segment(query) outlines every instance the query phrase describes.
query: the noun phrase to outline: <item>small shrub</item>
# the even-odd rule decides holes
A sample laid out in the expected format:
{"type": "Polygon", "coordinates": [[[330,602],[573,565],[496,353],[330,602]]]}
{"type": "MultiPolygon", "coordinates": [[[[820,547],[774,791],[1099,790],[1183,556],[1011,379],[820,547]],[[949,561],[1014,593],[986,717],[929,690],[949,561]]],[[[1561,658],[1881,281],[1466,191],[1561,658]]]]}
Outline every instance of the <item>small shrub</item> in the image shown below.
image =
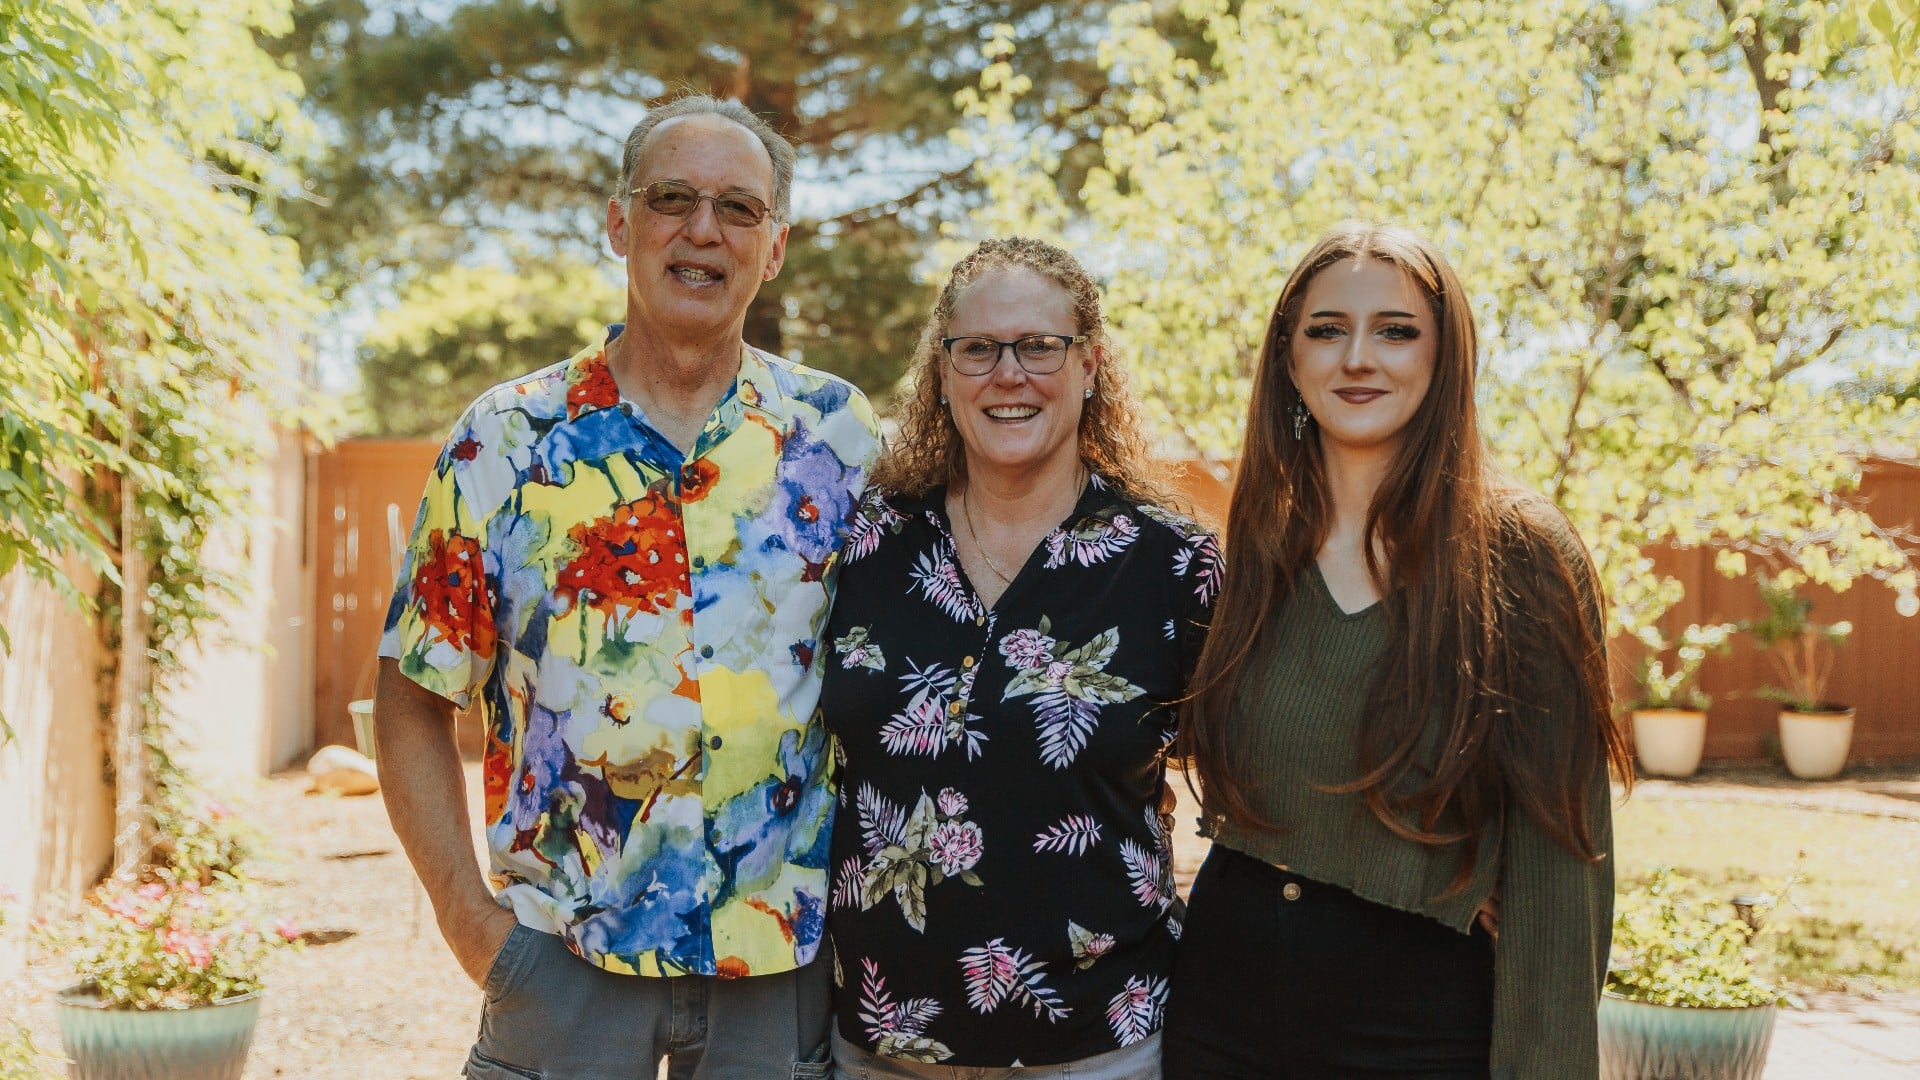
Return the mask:
{"type": "Polygon", "coordinates": [[[1656,870],[1645,884],[1621,894],[1616,900],[1612,961],[1605,985],[1609,991],[1632,1000],[1660,1005],[1706,1008],[1737,1008],[1771,1004],[1781,1000],[1782,992],[1756,975],[1748,942],[1752,932],[1728,904],[1715,905],[1704,900],[1696,883],[1666,867],[1656,870]]]}

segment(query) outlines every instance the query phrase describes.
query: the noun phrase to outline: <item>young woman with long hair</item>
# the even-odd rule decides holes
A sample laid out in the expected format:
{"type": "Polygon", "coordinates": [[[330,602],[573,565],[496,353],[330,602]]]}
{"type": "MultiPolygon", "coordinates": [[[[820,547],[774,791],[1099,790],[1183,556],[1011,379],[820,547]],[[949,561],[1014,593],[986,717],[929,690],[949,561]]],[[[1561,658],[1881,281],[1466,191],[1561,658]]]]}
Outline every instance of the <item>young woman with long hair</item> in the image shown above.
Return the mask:
{"type": "Polygon", "coordinates": [[[1577,1077],[1596,1074],[1595,1008],[1608,957],[1612,895],[1609,768],[1630,777],[1628,748],[1612,720],[1600,597],[1589,557],[1562,514],[1545,498],[1504,481],[1487,458],[1475,413],[1476,329],[1459,278],[1431,243],[1401,229],[1348,224],[1322,238],[1295,269],[1275,303],[1255,378],[1243,458],[1231,499],[1223,589],[1182,722],[1181,753],[1198,773],[1214,847],[1196,882],[1169,1005],[1165,1063],[1168,1077],[1263,1076],[1577,1077]]]}

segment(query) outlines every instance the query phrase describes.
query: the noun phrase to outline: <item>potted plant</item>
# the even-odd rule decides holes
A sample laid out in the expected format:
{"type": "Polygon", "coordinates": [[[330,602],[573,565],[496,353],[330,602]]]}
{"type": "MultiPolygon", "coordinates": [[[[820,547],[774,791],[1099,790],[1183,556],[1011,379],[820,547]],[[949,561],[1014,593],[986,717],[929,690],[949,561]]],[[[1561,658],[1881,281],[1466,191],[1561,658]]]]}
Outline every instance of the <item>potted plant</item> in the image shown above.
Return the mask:
{"type": "Polygon", "coordinates": [[[56,941],[70,948],[81,981],[56,995],[58,1024],[64,1049],[73,1063],[71,1076],[83,1080],[136,1076],[158,1080],[239,1080],[258,1015],[264,963],[272,949],[298,939],[298,932],[284,920],[268,926],[258,915],[250,890],[224,875],[208,886],[195,877],[162,870],[142,883],[112,879],[95,890],[75,926],[53,933],[56,941]]]}
{"type": "Polygon", "coordinates": [[[1638,697],[1629,708],[1635,745],[1643,770],[1653,776],[1686,777],[1696,772],[1702,756],[1710,698],[1698,689],[1696,679],[1707,656],[1725,652],[1734,624],[1687,625],[1677,641],[1666,637],[1655,627],[1644,627],[1638,635],[1650,650],[1633,675],[1638,697]]]}
{"type": "Polygon", "coordinates": [[[1696,884],[1668,868],[1660,868],[1644,884],[1617,897],[1612,944],[1612,959],[1599,1012],[1601,1080],[1637,1080],[1642,1077],[1686,1077],[1692,1080],[1760,1080],[1782,992],[1756,976],[1747,955],[1753,928],[1727,905],[1708,905],[1696,884]]]}
{"type": "Polygon", "coordinates": [[[1779,727],[1781,749],[1789,772],[1802,779],[1824,779],[1838,774],[1845,765],[1853,728],[1854,709],[1828,700],[1825,694],[1835,651],[1852,632],[1849,621],[1821,625],[1810,620],[1812,601],[1797,592],[1793,576],[1770,577],[1762,573],[1757,581],[1766,614],[1740,625],[1767,654],[1782,685],[1761,688],[1757,693],[1780,702],[1779,727]]]}

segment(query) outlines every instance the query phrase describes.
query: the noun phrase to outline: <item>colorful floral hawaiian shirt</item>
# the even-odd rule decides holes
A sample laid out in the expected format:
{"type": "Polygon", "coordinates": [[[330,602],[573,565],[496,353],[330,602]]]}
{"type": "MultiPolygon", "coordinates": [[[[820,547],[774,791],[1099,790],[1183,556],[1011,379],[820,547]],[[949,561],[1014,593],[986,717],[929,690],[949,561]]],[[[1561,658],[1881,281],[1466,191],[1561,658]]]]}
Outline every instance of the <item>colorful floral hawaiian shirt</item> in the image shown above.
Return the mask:
{"type": "Polygon", "coordinates": [[[826,733],[815,719],[824,651],[820,646],[838,559],[879,441],[868,401],[846,382],[746,347],[739,376],[686,456],[621,398],[600,344],[554,366],[488,391],[460,421],[440,455],[426,489],[379,650],[419,684],[463,706],[478,694],[485,726],[485,824],[495,886],[525,924],[562,935],[574,951],[607,970],[647,975],[779,973],[811,961],[822,937],[831,800],[826,733]]]}
{"type": "Polygon", "coordinates": [[[835,869],[829,917],[838,978],[835,1012],[842,1038],[879,1056],[957,1067],[1005,1068],[1077,1061],[1134,1044],[1160,1031],[1180,922],[1169,836],[1157,809],[1175,714],[1202,646],[1223,568],[1215,537],[1181,516],[1115,496],[1095,478],[1069,517],[1043,539],[991,609],[960,567],[941,488],[915,499],[867,493],[848,551],[828,636],[832,652],[820,705],[844,757],[832,850],[835,869]]]}

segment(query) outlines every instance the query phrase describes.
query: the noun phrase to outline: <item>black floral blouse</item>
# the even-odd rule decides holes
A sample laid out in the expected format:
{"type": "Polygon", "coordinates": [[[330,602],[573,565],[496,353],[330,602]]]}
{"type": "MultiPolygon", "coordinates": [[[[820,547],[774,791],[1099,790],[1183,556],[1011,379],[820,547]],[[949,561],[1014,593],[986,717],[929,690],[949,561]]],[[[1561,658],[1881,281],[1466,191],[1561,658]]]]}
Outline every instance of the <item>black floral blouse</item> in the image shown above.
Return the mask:
{"type": "Polygon", "coordinates": [[[990,611],[975,594],[956,557],[942,489],[913,500],[869,493],[847,544],[828,636],[831,649],[820,705],[842,758],[828,918],[836,959],[836,1016],[843,1039],[884,1056],[973,1067],[1056,1064],[1111,1051],[1159,1031],[1181,913],[1172,886],[1170,842],[1156,807],[1175,719],[1169,703],[1181,696],[1199,652],[1223,568],[1216,538],[1183,516],[1115,497],[1096,476],[1067,520],[1046,537],[990,611]]]}

